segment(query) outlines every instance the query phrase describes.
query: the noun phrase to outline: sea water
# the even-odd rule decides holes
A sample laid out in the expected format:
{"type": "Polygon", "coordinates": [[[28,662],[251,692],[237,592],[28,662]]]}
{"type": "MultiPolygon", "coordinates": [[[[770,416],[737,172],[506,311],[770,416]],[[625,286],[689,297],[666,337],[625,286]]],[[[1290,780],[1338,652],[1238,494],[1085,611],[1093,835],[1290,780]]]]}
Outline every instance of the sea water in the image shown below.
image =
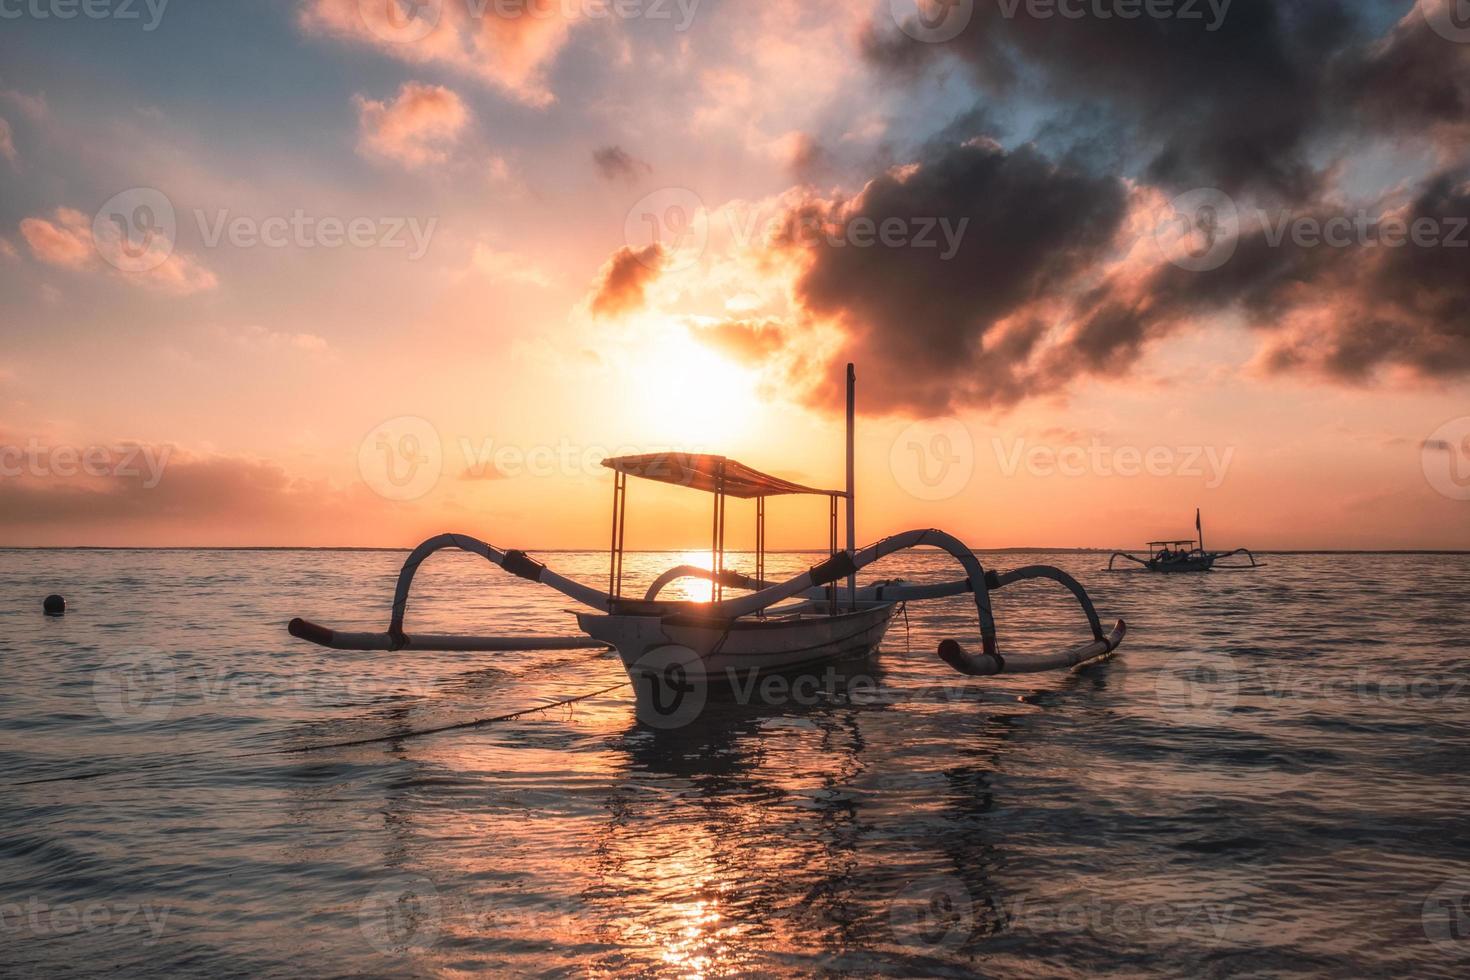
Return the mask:
{"type": "MultiPolygon", "coordinates": [[[[879,654],[806,685],[773,687],[710,705],[673,730],[639,723],[618,659],[599,651],[503,654],[337,653],[289,638],[293,615],[343,629],[383,630],[401,553],[385,551],[0,551],[0,974],[49,976],[604,975],[702,976],[796,974],[1123,976],[1325,975],[1463,976],[1470,961],[1470,555],[1270,555],[1258,571],[1169,576],[1105,572],[1099,554],[982,553],[987,569],[1051,561],[1083,580],[1106,620],[1125,617],[1131,630],[1118,658],[1083,672],[984,679],[960,678],[934,655],[944,637],[977,643],[971,598],[912,604],[897,615],[879,654]],[[70,600],[64,618],[43,618],[40,600],[55,591],[70,600]]],[[[575,634],[570,600],[458,554],[426,564],[408,612],[408,631],[575,634]]],[[[1001,652],[1045,651],[1087,639],[1084,620],[1071,599],[1047,583],[1023,583],[996,595],[1001,652]]],[[[957,576],[947,555],[911,552],[868,571],[926,582],[957,576]]],[[[624,580],[633,595],[665,568],[701,555],[629,554],[624,580]]],[[[593,584],[607,580],[606,554],[541,555],[556,569],[593,584]]],[[[771,574],[807,568],[820,555],[771,555],[771,574]]]]}

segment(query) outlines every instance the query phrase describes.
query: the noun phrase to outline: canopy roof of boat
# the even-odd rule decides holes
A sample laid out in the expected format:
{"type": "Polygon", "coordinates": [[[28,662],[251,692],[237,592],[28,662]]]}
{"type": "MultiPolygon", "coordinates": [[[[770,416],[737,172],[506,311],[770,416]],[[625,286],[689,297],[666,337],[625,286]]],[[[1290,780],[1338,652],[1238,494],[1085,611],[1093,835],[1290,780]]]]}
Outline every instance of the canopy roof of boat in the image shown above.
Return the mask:
{"type": "Polygon", "coordinates": [[[1147,542],[1149,546],[1164,545],[1174,545],[1187,544],[1194,545],[1195,539],[1191,538],[1189,539],[1174,539],[1154,541],[1147,542]]]}
{"type": "Polygon", "coordinates": [[[607,459],[603,460],[603,466],[628,475],[708,492],[718,492],[741,499],[750,499],[770,496],[804,494],[845,498],[845,492],[809,487],[766,474],[723,456],[674,452],[663,452],[607,459]]]}

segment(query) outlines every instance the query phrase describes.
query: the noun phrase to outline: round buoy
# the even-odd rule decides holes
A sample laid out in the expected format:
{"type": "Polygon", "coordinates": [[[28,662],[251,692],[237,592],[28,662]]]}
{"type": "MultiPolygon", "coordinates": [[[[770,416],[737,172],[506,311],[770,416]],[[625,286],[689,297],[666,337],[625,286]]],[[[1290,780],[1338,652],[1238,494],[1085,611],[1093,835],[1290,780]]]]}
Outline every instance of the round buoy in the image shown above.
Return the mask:
{"type": "Polygon", "coordinates": [[[66,610],[66,602],[63,596],[57,594],[53,594],[46,597],[43,603],[43,607],[44,611],[47,616],[62,616],[66,610]]]}

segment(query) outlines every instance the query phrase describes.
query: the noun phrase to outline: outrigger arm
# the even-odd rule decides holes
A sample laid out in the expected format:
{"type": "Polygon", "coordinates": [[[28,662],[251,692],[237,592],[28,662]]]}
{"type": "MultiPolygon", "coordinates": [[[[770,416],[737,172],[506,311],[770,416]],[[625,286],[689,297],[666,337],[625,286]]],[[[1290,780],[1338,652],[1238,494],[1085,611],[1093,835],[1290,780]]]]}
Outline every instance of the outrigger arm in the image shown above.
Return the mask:
{"type": "MultiPolygon", "coordinates": [[[[986,571],[975,554],[956,538],[939,530],[923,529],[893,535],[855,553],[845,550],[782,583],[770,583],[728,572],[719,573],[723,584],[756,590],[739,598],[707,604],[706,613],[729,620],[762,611],[794,597],[821,598],[827,587],[896,552],[926,545],[946,551],[966,570],[967,579],[934,585],[884,584],[856,591],[858,601],[909,601],[973,593],[979,619],[982,651],[973,654],[954,639],[941,642],[938,655],[959,672],[973,676],[1038,672],[1074,666],[1110,654],[1122,641],[1127,629],[1122,619],[1106,634],[1086,590],[1069,574],[1050,566],[1030,566],[1001,574],[986,571]],[[1001,656],[989,594],[1017,581],[1049,578],[1071,591],[1083,609],[1094,637],[1091,642],[1057,654],[1001,656]]],[[[585,605],[604,612],[615,611],[621,600],[558,574],[519,551],[503,551],[467,535],[445,534],[426,541],[411,554],[399,574],[389,627],[386,633],[343,633],[295,618],[288,627],[293,636],[336,649],[481,651],[591,648],[605,645],[585,637],[529,637],[408,636],[402,629],[411,583],[421,563],[439,550],[456,549],[479,555],[516,576],[548,586],[585,605]]],[[[691,566],[678,566],[658,577],[644,602],[652,602],[667,584],[682,577],[713,577],[711,572],[691,566]]],[[[682,604],[668,603],[671,612],[682,604]]]]}

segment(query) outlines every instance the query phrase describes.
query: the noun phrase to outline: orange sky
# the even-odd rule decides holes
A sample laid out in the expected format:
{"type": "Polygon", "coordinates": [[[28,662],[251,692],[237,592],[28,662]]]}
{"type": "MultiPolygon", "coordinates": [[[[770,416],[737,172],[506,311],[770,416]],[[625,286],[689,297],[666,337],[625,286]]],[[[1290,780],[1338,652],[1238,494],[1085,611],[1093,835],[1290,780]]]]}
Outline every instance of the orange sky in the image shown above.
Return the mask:
{"type": "MultiPolygon", "coordinates": [[[[1194,507],[1203,508],[1208,545],[1258,548],[1470,548],[1470,431],[1464,375],[1388,358],[1350,378],[1313,360],[1354,312],[1348,298],[1290,307],[1282,324],[1253,322],[1239,308],[1191,309],[1095,362],[1075,363],[1084,319],[1055,292],[1030,294],[995,317],[957,363],[931,349],[893,360],[897,345],[939,344],[916,309],[914,338],[865,318],[882,304],[835,309],[818,284],[830,255],[791,245],[781,232],[806,207],[832,228],[875,205],[877,176],[897,196],[938,171],[930,142],[977,98],[974,82],[952,65],[921,88],[903,88],[861,53],[876,29],[897,35],[885,4],[706,6],[689,25],[568,16],[509,23],[477,20],[453,3],[425,38],[404,40],[345,0],[312,0],[242,17],[235,47],[206,56],[199,39],[230,28],[179,9],[145,35],[30,23],[13,71],[0,78],[0,289],[0,545],[405,546],[447,529],[526,549],[605,547],[612,481],[601,456],[672,448],[720,453],[804,483],[840,487],[842,438],[835,387],[845,358],[859,359],[859,537],[864,541],[918,525],[945,528],[975,546],[1121,546],[1192,531],[1194,507]],[[1027,357],[999,365],[1006,340],[1047,323],[1027,357]],[[134,238],[165,209],[172,220],[138,250],[134,238]],[[201,80],[186,92],[161,65],[201,80]]],[[[1149,223],[1174,190],[1148,186],[1141,166],[1110,175],[1120,216],[1068,297],[1104,280],[1146,316],[1150,278],[1171,259],[1149,223]]],[[[1333,171],[1338,194],[1373,202],[1378,215],[1409,207],[1407,190],[1462,143],[1414,146],[1384,137],[1333,171]]],[[[708,498],[663,487],[633,486],[628,546],[690,549],[708,543],[708,498]]],[[[955,153],[1022,161],[1050,106],[1038,97],[1003,106],[1007,137],[954,143],[955,153]]],[[[769,545],[812,548],[826,542],[824,500],[774,501],[769,545]]],[[[754,514],[732,502],[733,545],[745,544],[754,514]]],[[[869,273],[841,268],[831,280],[863,286],[869,273]]],[[[952,275],[973,277],[960,252],[952,275]]]]}

